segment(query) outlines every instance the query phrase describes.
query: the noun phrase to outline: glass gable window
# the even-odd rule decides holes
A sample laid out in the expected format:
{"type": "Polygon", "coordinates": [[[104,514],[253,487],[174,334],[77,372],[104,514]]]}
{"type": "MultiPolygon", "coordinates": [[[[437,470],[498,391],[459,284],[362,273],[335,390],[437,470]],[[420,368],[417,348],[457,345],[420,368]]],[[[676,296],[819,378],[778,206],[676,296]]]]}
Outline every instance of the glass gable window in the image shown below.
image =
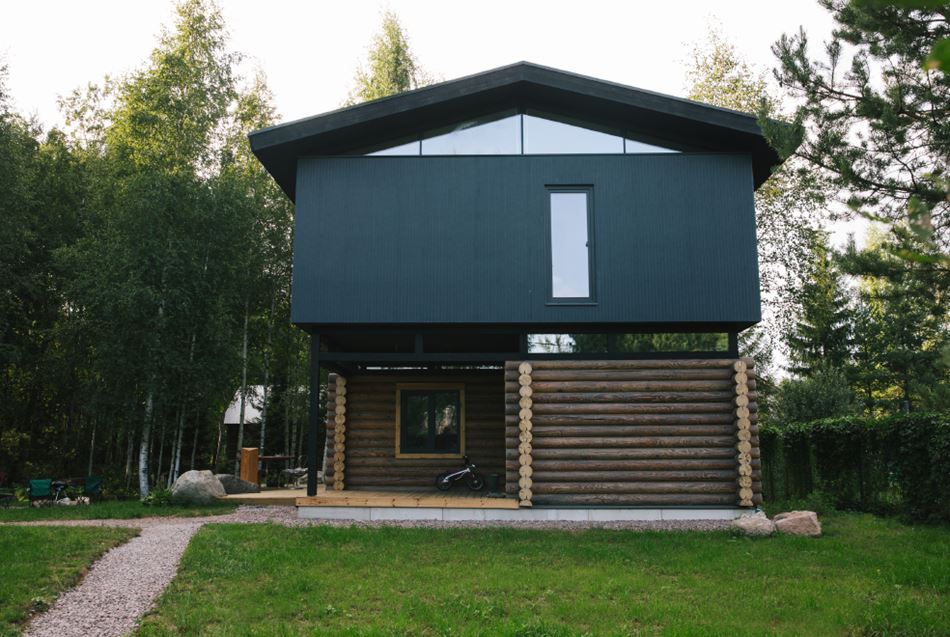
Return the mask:
{"type": "Polygon", "coordinates": [[[391,147],[381,149],[367,154],[371,156],[415,156],[420,154],[420,142],[418,140],[391,147]]]}
{"type": "Polygon", "coordinates": [[[524,115],[524,154],[622,154],[624,150],[622,137],[531,115],[524,115]]]}
{"type": "Polygon", "coordinates": [[[464,451],[464,432],[463,391],[460,387],[438,386],[425,387],[415,386],[401,386],[397,391],[397,408],[398,416],[396,457],[461,455],[464,451]]]}
{"type": "Polygon", "coordinates": [[[678,153],[680,151],[630,139],[624,139],[624,150],[625,154],[639,154],[662,153],[678,153]]]}
{"type": "Polygon", "coordinates": [[[592,298],[590,275],[590,247],[589,236],[590,190],[550,190],[551,272],[552,298],[568,300],[588,300],[592,298]]]}
{"type": "Polygon", "coordinates": [[[421,139],[373,150],[365,154],[375,156],[410,156],[556,154],[628,154],[675,153],[680,151],[585,127],[531,114],[508,113],[465,122],[449,129],[443,129],[423,134],[421,139]]]}
{"type": "Polygon", "coordinates": [[[421,155],[495,155],[520,154],[521,136],[519,115],[513,115],[492,121],[478,120],[461,124],[453,130],[443,134],[423,139],[421,143],[421,155]]]}

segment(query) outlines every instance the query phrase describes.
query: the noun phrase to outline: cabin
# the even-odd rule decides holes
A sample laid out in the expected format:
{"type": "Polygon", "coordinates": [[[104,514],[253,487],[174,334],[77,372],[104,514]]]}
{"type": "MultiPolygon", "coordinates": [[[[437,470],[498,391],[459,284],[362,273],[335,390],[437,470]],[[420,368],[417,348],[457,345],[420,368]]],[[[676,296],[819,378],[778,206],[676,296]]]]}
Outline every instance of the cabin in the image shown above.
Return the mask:
{"type": "Polygon", "coordinates": [[[730,518],[761,503],[754,360],[739,357],[737,334],[761,321],[753,194],[778,163],[754,116],[528,63],[519,63],[254,132],[249,136],[253,152],[296,206],[291,321],[311,336],[311,376],[307,496],[296,501],[301,517],[362,519],[595,520],[730,518]],[[460,466],[467,456],[500,493],[471,492],[462,484],[443,494],[433,488],[437,474],[460,466]],[[325,485],[317,485],[318,431],[326,426],[325,485]],[[330,371],[325,412],[317,398],[322,369],[330,371]]]}

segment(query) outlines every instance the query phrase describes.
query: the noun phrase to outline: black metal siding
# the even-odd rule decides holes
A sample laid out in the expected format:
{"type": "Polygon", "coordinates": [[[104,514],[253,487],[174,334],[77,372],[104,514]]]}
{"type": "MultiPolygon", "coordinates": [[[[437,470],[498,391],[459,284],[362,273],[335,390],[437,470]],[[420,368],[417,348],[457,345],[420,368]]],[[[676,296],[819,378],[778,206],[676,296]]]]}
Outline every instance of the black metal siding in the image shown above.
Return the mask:
{"type": "Polygon", "coordinates": [[[664,154],[660,155],[435,157],[317,157],[300,159],[298,169],[292,319],[297,324],[534,323],[729,323],[749,325],[760,320],[751,159],[742,155],[664,154]],[[596,305],[561,306],[549,304],[548,185],[587,185],[593,187],[596,305]]]}

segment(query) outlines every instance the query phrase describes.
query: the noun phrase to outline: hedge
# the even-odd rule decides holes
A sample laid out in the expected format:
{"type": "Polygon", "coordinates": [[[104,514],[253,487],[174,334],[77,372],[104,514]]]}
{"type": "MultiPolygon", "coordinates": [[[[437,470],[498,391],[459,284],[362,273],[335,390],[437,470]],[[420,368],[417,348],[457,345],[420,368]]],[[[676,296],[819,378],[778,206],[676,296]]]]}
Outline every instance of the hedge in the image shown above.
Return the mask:
{"type": "Polygon", "coordinates": [[[918,414],[914,413],[878,418],[848,417],[822,420],[780,427],[764,425],[760,432],[764,498],[771,501],[805,498],[815,493],[830,497],[837,508],[883,513],[899,513],[914,521],[950,523],[950,417],[943,414],[918,414]]]}

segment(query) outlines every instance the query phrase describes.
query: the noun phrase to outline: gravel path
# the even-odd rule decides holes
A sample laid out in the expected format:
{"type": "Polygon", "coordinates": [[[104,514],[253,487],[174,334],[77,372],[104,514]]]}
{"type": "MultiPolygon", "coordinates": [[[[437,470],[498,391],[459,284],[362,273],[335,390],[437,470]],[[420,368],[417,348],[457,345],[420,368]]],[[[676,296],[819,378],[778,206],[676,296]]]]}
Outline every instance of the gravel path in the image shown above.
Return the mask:
{"type": "Polygon", "coordinates": [[[184,522],[180,520],[173,524],[155,524],[143,529],[141,534],[125,544],[111,550],[95,563],[80,585],[61,596],[47,612],[35,618],[24,633],[26,637],[121,636],[135,629],[139,620],[175,575],[179,561],[189,541],[201,526],[200,522],[184,522]]]}
{"type": "Polygon", "coordinates": [[[48,611],[34,618],[25,631],[25,637],[120,637],[132,631],[175,575],[180,559],[192,536],[206,523],[275,523],[290,527],[322,525],[367,527],[386,526],[424,528],[506,527],[574,531],[596,528],[642,531],[720,531],[730,528],[730,521],[656,521],[592,523],[588,522],[497,522],[388,521],[301,520],[296,517],[296,509],[292,507],[241,506],[236,512],[224,515],[189,518],[160,517],[118,520],[50,520],[10,523],[15,525],[42,526],[124,527],[141,529],[140,535],[108,552],[95,563],[79,585],[61,596],[48,611]]]}

